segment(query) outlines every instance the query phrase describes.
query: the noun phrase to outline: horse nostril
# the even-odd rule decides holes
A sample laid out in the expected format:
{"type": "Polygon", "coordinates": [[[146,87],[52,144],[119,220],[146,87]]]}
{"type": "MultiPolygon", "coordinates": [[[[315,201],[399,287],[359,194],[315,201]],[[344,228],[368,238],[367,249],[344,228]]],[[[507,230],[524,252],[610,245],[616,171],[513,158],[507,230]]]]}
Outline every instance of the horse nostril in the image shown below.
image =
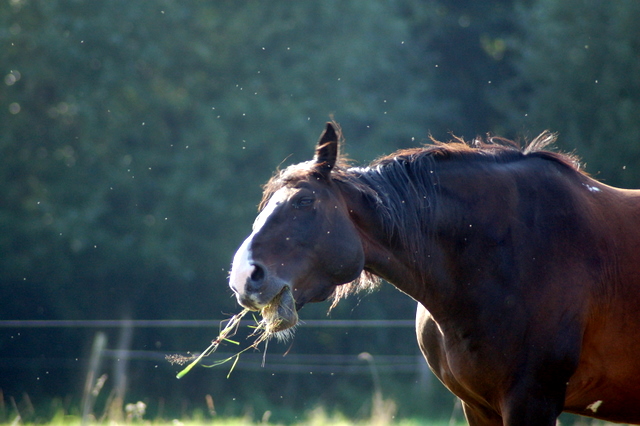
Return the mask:
{"type": "Polygon", "coordinates": [[[254,269],[250,277],[251,281],[255,282],[259,282],[263,280],[265,276],[265,273],[264,268],[257,264],[254,264],[254,269]]]}

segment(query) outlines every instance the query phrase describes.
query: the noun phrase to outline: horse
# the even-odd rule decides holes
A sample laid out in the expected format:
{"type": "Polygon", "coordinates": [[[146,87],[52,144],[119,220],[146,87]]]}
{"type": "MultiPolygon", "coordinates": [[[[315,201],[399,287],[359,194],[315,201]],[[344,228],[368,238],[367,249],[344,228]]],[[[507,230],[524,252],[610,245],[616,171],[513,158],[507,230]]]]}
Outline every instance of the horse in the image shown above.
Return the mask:
{"type": "Polygon", "coordinates": [[[554,425],[563,411],[615,422],[640,423],[640,191],[620,189],[599,182],[583,172],[574,157],[548,149],[557,136],[546,131],[524,147],[495,138],[479,138],[470,144],[461,140],[402,150],[361,167],[351,166],[340,153],[343,133],[335,121],[328,123],[318,141],[313,159],[278,171],[264,187],[264,196],[252,231],[234,256],[229,283],[240,305],[255,311],[276,303],[281,320],[275,329],[286,329],[297,323],[297,313],[305,304],[333,298],[333,304],[350,293],[375,286],[382,278],[417,301],[416,328],[418,344],[434,375],[461,400],[468,425],[554,425]]]}

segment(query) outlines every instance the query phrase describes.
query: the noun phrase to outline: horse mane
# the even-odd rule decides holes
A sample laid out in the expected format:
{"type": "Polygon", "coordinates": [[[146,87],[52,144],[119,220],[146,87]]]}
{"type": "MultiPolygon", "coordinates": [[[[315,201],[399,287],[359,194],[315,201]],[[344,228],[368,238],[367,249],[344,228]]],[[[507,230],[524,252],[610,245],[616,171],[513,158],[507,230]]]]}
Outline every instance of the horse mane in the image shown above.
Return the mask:
{"type": "Polygon", "coordinates": [[[431,138],[431,144],[421,147],[400,150],[389,155],[380,157],[368,166],[373,167],[390,163],[401,157],[416,161],[421,157],[431,156],[437,159],[463,159],[475,161],[487,160],[505,163],[532,157],[539,157],[554,161],[566,167],[584,173],[581,169],[579,158],[573,154],[563,153],[550,150],[554,145],[557,139],[557,134],[545,131],[525,145],[515,141],[495,136],[489,136],[485,138],[477,137],[470,142],[457,137],[447,142],[441,142],[431,138]]]}
{"type": "MultiPolygon", "coordinates": [[[[424,232],[431,232],[425,217],[429,217],[437,201],[437,171],[439,163],[446,161],[509,163],[535,157],[548,160],[576,173],[582,173],[579,161],[574,155],[548,150],[556,142],[557,134],[545,131],[524,146],[511,140],[493,136],[482,138],[478,137],[469,142],[457,137],[447,143],[431,139],[431,144],[421,147],[406,149],[379,158],[365,167],[351,167],[351,162],[342,154],[331,173],[332,180],[339,185],[347,185],[358,190],[371,200],[381,217],[387,235],[398,240],[413,253],[417,261],[428,254],[429,247],[425,247],[422,237],[424,232]]],[[[282,187],[307,179],[316,172],[313,160],[289,166],[277,172],[264,186],[263,196],[259,209],[264,207],[275,191],[282,187]]],[[[380,278],[365,270],[356,281],[336,287],[330,310],[344,297],[363,290],[370,291],[378,286],[380,278]]]]}
{"type": "MultiPolygon", "coordinates": [[[[338,170],[335,177],[339,181],[350,185],[355,179],[362,192],[373,195],[374,202],[378,209],[387,235],[398,240],[414,255],[417,262],[429,255],[429,247],[424,245],[423,234],[432,232],[427,219],[437,203],[437,164],[444,161],[451,161],[509,163],[536,157],[552,161],[564,168],[576,173],[584,173],[576,156],[548,150],[556,142],[557,134],[545,131],[524,146],[510,140],[498,137],[476,138],[470,143],[458,138],[445,143],[433,140],[431,145],[401,150],[373,161],[368,167],[338,170]]],[[[353,282],[338,287],[333,296],[332,309],[344,297],[363,290],[370,291],[378,286],[381,279],[365,270],[360,277],[353,282]]]]}

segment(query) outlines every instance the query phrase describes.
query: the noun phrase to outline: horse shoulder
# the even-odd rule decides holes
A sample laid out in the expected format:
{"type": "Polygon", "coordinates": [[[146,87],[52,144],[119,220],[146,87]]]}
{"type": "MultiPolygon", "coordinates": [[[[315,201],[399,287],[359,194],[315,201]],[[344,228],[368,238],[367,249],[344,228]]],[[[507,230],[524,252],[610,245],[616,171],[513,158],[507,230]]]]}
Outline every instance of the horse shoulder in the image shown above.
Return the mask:
{"type": "Polygon", "coordinates": [[[463,400],[469,402],[473,402],[477,405],[486,407],[491,405],[485,400],[483,396],[472,387],[468,386],[468,377],[460,376],[450,364],[451,359],[461,354],[447,350],[445,340],[445,336],[437,323],[431,314],[422,304],[418,303],[416,318],[416,324],[417,340],[422,353],[435,376],[454,394],[463,400]]]}

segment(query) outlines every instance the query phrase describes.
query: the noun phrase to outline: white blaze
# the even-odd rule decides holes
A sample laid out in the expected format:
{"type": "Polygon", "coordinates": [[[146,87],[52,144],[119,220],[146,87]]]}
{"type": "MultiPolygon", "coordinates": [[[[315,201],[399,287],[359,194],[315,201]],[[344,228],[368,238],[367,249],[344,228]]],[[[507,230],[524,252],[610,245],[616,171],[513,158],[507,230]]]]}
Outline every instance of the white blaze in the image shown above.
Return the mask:
{"type": "Polygon", "coordinates": [[[230,286],[235,290],[242,291],[247,280],[253,271],[251,252],[250,247],[253,234],[246,239],[237,251],[233,259],[232,268],[230,274],[230,286]]]}
{"type": "Polygon", "coordinates": [[[242,244],[234,256],[230,276],[230,284],[231,288],[244,293],[244,286],[254,270],[251,248],[253,238],[261,229],[267,221],[268,218],[285,197],[285,188],[281,188],[273,194],[266,206],[257,217],[254,222],[252,232],[242,244]]]}

